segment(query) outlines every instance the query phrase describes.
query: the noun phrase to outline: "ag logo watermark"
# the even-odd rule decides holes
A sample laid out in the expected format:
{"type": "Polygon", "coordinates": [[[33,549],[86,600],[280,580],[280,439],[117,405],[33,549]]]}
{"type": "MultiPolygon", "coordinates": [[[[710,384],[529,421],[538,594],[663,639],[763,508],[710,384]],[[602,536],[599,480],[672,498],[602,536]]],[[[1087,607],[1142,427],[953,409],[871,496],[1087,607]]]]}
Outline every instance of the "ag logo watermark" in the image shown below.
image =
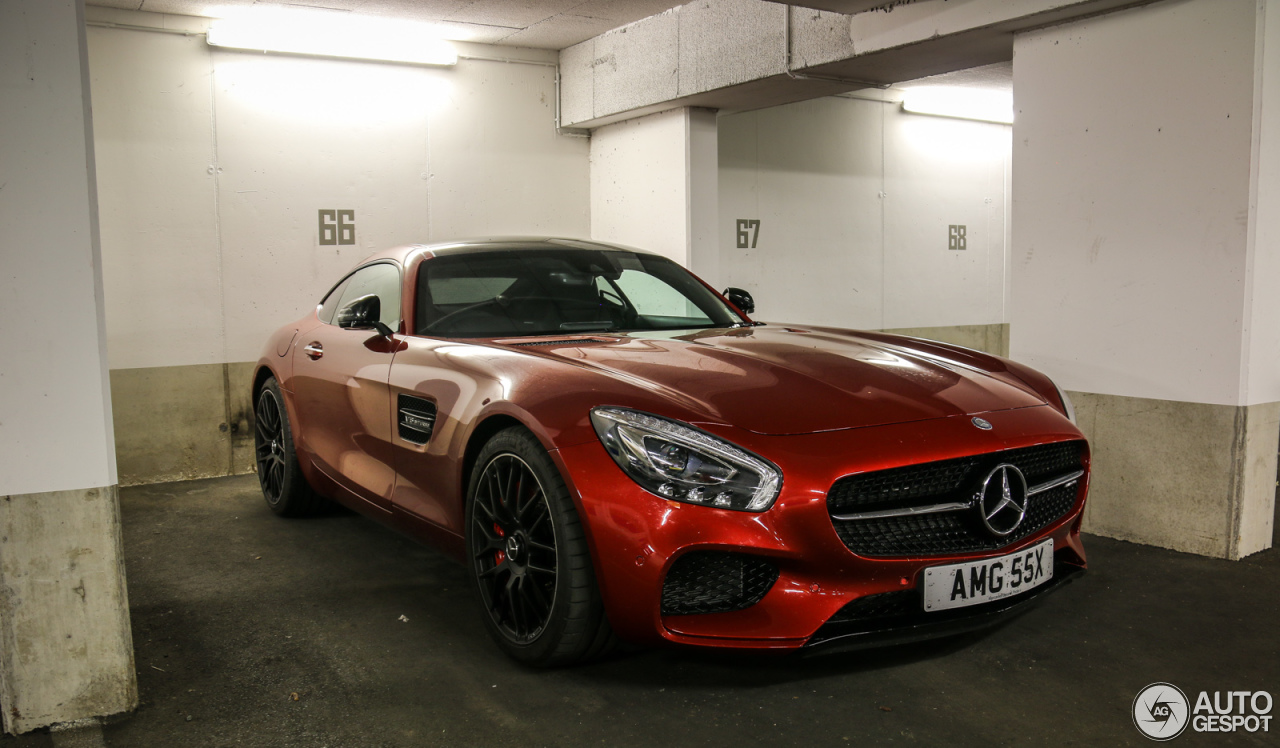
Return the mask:
{"type": "Polygon", "coordinates": [[[1138,693],[1133,703],[1132,714],[1135,726],[1147,737],[1157,741],[1171,740],[1181,734],[1188,725],[1189,703],[1184,693],[1177,687],[1167,683],[1159,682],[1148,686],[1138,693]]]}
{"type": "Polygon", "coordinates": [[[1189,727],[1199,733],[1269,732],[1273,699],[1268,691],[1231,691],[1199,692],[1193,705],[1182,690],[1172,684],[1160,682],[1151,684],[1138,693],[1132,705],[1132,718],[1137,729],[1153,741],[1166,741],[1178,737],[1189,727]]]}

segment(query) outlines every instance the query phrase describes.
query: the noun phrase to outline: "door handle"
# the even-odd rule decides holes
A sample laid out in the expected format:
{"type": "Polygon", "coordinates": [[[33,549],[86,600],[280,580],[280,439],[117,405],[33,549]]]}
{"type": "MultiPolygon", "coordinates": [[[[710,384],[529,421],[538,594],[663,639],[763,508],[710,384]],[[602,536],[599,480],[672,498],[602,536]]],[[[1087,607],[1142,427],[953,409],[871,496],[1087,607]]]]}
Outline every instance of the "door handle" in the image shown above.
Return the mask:
{"type": "Polygon", "coordinates": [[[307,356],[313,360],[319,359],[323,354],[323,348],[319,342],[313,342],[303,347],[303,351],[307,356]]]}

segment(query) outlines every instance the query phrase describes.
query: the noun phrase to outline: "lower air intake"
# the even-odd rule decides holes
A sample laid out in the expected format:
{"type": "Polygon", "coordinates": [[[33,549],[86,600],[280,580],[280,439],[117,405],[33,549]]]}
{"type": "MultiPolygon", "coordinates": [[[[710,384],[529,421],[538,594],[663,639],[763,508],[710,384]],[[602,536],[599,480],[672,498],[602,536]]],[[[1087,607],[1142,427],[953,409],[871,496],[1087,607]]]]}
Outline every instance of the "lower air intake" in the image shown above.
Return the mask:
{"type": "Polygon", "coordinates": [[[772,562],[760,557],[734,553],[699,551],[686,554],[677,559],[664,581],[661,610],[664,615],[706,614],[740,610],[758,603],[775,583],[780,572],[772,562]]]}

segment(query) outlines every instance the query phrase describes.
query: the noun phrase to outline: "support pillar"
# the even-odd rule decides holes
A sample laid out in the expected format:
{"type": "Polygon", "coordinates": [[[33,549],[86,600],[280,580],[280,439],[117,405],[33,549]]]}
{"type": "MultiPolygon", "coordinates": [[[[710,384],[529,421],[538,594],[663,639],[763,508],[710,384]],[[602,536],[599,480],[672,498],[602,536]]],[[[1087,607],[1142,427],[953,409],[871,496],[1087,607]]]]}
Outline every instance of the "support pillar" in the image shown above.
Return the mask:
{"type": "Polygon", "coordinates": [[[136,707],[137,695],[122,556],[108,379],[83,0],[0,0],[0,197],[0,444],[0,711],[5,732],[21,733],[44,726],[123,712],[136,707]]]}
{"type": "Polygon", "coordinates": [[[601,127],[593,131],[591,142],[591,230],[593,239],[620,243],[658,252],[693,270],[713,284],[718,282],[718,156],[716,112],[707,109],[681,108],[601,127]]]}
{"type": "Polygon", "coordinates": [[[1234,560],[1271,546],[1274,511],[1277,443],[1280,439],[1280,165],[1280,0],[1181,0],[1159,3],[1020,35],[1015,39],[1011,321],[1011,355],[1052,375],[1075,399],[1082,428],[1093,444],[1093,483],[1084,528],[1093,533],[1234,560]]]}

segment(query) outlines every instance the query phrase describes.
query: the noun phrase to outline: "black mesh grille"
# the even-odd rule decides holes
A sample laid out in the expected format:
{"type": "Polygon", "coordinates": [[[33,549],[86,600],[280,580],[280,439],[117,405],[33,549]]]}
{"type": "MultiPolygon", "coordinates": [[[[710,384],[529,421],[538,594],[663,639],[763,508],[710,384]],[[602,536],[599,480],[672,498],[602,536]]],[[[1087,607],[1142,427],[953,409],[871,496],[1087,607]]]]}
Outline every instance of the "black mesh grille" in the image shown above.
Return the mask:
{"type": "Polygon", "coordinates": [[[665,615],[700,614],[735,611],[746,608],[760,601],[778,578],[779,570],[771,561],[758,557],[732,553],[700,551],[689,553],[676,559],[664,582],[661,611],[665,615]]]}
{"type": "MultiPolygon", "coordinates": [[[[1008,463],[1021,469],[1030,487],[1082,468],[1083,442],[1071,441],[911,466],[848,477],[836,482],[828,496],[828,509],[834,515],[968,500],[984,476],[997,464],[1008,463]]],[[[1028,497],[1027,515],[1013,534],[998,539],[985,530],[975,512],[963,511],[857,520],[832,520],[838,536],[852,552],[870,556],[924,556],[997,550],[1037,532],[1063,516],[1073,506],[1078,487],[1074,483],[1028,497]]]]}
{"type": "Polygon", "coordinates": [[[842,479],[833,486],[828,496],[828,508],[833,513],[870,510],[918,504],[924,499],[951,494],[958,491],[979,462],[975,457],[952,460],[896,468],[842,479]]]}

